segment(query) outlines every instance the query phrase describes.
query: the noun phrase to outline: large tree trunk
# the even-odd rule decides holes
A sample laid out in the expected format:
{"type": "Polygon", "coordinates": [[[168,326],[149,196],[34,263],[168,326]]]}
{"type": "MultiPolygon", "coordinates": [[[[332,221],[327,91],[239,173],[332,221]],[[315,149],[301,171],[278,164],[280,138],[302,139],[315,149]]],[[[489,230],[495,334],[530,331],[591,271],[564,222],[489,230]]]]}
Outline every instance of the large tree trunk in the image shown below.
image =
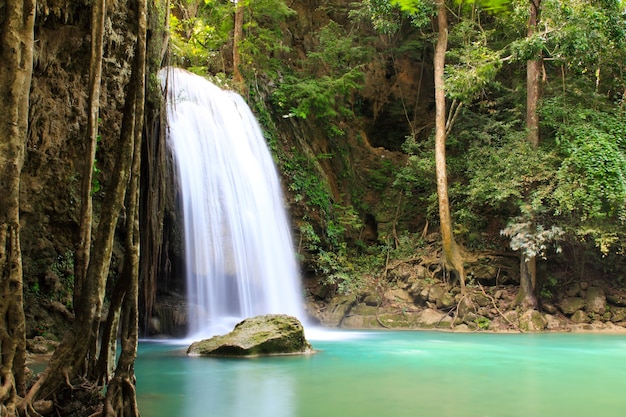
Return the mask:
{"type": "MultiPolygon", "coordinates": [[[[137,116],[135,128],[135,149],[129,187],[129,195],[127,207],[126,244],[126,254],[124,262],[124,271],[120,281],[126,284],[121,312],[121,345],[122,349],[113,378],[109,383],[104,405],[104,414],[108,417],[120,416],[129,417],[139,416],[136,400],[134,365],[137,351],[138,337],[139,240],[139,185],[141,145],[142,131],[144,88],[140,87],[137,91],[137,116]]],[[[137,64],[136,82],[142,85],[145,78],[145,57],[146,23],[145,18],[146,0],[139,0],[140,14],[138,48],[137,64]]]]}
{"type": "Polygon", "coordinates": [[[93,218],[92,207],[92,192],[93,169],[98,139],[98,130],[100,91],[102,69],[104,29],[106,10],[106,0],[94,0],[92,5],[91,32],[91,45],[89,77],[88,139],[86,145],[81,187],[81,200],[79,240],[75,252],[75,273],[73,298],[75,306],[80,298],[81,290],[89,262],[91,245],[91,235],[93,218]]]}
{"type": "Polygon", "coordinates": [[[244,17],[243,13],[244,9],[241,0],[235,2],[235,17],[234,22],[233,45],[233,81],[237,84],[243,84],[243,78],[240,69],[241,60],[240,49],[239,49],[241,41],[243,37],[243,25],[244,17]]]}
{"type": "Polygon", "coordinates": [[[137,85],[136,92],[137,96],[135,110],[136,114],[134,132],[134,152],[128,194],[126,234],[126,254],[124,262],[124,272],[121,278],[122,282],[126,283],[121,313],[121,345],[122,349],[113,378],[109,383],[104,405],[104,414],[108,417],[120,416],[129,417],[139,416],[136,398],[134,364],[136,358],[138,339],[138,299],[139,277],[139,208],[141,149],[144,114],[146,66],[147,22],[146,18],[147,10],[147,0],[138,0],[138,30],[137,51],[135,59],[134,81],[137,85]]]}
{"type": "MultiPolygon", "coordinates": [[[[166,112],[161,110],[164,103],[160,88],[151,88],[147,86],[147,94],[146,101],[152,113],[145,116],[145,138],[142,142],[141,192],[140,217],[140,291],[142,302],[140,306],[140,320],[143,319],[143,328],[148,330],[148,324],[153,312],[157,291],[157,279],[163,258],[163,254],[167,255],[163,248],[164,236],[164,225],[166,193],[166,179],[168,175],[168,168],[166,138],[166,112]]],[[[166,51],[169,38],[169,14],[166,13],[164,24],[156,30],[152,27],[152,34],[147,40],[147,55],[158,56],[154,51],[166,51]]],[[[156,20],[160,9],[169,10],[169,0],[161,0],[159,7],[148,7],[149,16],[147,21],[156,20]]],[[[156,73],[160,69],[164,56],[160,55],[160,60],[148,59],[146,71],[150,73],[156,73]]]]}
{"type": "Polygon", "coordinates": [[[107,189],[96,236],[79,301],[75,306],[75,314],[76,318],[72,327],[56,350],[43,374],[26,396],[27,405],[36,399],[51,398],[64,384],[68,384],[77,379],[84,379],[95,386],[97,379],[97,345],[102,314],[102,307],[111,258],[115,231],[119,215],[123,207],[134,151],[135,118],[137,110],[137,100],[141,95],[137,93],[137,88],[143,88],[144,83],[138,84],[134,75],[129,83],[121,128],[120,140],[117,146],[118,153],[110,185],[107,189]]]}
{"type": "Polygon", "coordinates": [[[528,257],[524,255],[521,255],[520,262],[520,286],[518,294],[516,298],[516,303],[526,309],[536,309],[538,306],[538,300],[536,296],[536,285],[533,279],[536,275],[536,257],[528,257]]]}
{"type": "Polygon", "coordinates": [[[447,136],[446,129],[446,105],[444,85],[444,78],[445,56],[447,48],[448,29],[446,8],[444,0],[437,0],[438,18],[438,36],[434,59],[434,76],[436,111],[436,126],[435,147],[436,169],[438,199],[443,251],[444,258],[443,263],[447,270],[456,274],[459,279],[462,291],[465,292],[465,275],[462,256],[453,234],[453,228],[449,205],[446,166],[446,157],[445,148],[447,136]]]}
{"type": "Polygon", "coordinates": [[[32,76],[34,37],[34,25],[36,5],[35,0],[0,0],[0,93],[0,194],[2,201],[0,205],[0,353],[1,357],[0,380],[0,414],[12,416],[17,414],[19,396],[24,394],[25,386],[25,321],[23,307],[23,277],[20,242],[19,197],[20,176],[23,165],[28,126],[29,94],[32,76]]]}
{"type": "MultiPolygon", "coordinates": [[[[540,96],[540,77],[542,64],[541,59],[541,54],[534,59],[527,62],[527,115],[526,119],[527,131],[527,139],[534,149],[537,149],[539,142],[539,118],[537,110],[540,96]]],[[[527,308],[538,308],[538,300],[536,294],[536,256],[529,257],[523,253],[520,256],[520,291],[516,299],[517,303],[527,308]]],[[[531,38],[535,34],[539,20],[539,16],[541,0],[531,0],[528,26],[527,37],[531,38]]]]}

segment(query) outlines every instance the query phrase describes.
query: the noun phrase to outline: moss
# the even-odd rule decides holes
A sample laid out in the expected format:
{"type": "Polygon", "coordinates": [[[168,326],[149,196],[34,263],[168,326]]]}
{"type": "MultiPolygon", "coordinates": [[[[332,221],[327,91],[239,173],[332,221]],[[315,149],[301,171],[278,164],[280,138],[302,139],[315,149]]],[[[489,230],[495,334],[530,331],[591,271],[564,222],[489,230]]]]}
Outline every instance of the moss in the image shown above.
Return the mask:
{"type": "Polygon", "coordinates": [[[311,351],[311,347],[304,337],[304,330],[300,322],[294,317],[283,315],[264,315],[245,320],[236,325],[232,332],[228,334],[214,337],[193,343],[186,352],[190,355],[199,356],[252,356],[299,353],[307,353],[311,351]]]}

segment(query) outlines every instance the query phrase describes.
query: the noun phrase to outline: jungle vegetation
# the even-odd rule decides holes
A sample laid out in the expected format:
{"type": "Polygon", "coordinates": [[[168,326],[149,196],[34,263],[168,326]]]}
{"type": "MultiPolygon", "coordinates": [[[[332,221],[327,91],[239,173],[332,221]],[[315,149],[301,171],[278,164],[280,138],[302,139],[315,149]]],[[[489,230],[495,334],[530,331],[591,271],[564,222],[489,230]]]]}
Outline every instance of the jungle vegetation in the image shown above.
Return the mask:
{"type": "Polygon", "coordinates": [[[139,257],[139,163],[149,82],[162,62],[148,53],[149,39],[163,39],[147,29],[147,14],[169,33],[168,62],[213,79],[216,83],[238,89],[255,109],[287,185],[299,234],[299,250],[307,255],[306,264],[340,293],[354,292],[370,272],[384,270],[392,257],[408,257],[423,246],[424,234],[403,225],[393,213],[418,209],[425,229],[439,231],[445,269],[457,277],[461,287],[472,284],[464,274],[464,260],[469,252],[512,250],[520,257],[520,306],[537,307],[538,261],[562,255],[576,270],[583,262],[618,278],[624,266],[626,203],[626,6],[622,0],[483,0],[367,0],[359,2],[321,1],[314,4],[276,0],[174,0],[167,2],[134,1],[128,26],[136,40],[128,64],[129,79],[114,165],[97,222],[93,220],[92,189],[99,120],[103,31],[109,6],[105,0],[92,1],[87,129],[80,197],[81,210],[71,308],[77,317],[41,378],[28,387],[24,373],[25,348],[24,281],[21,261],[19,189],[29,122],[28,94],[32,78],[36,1],[0,1],[0,35],[3,66],[0,70],[1,121],[6,128],[0,129],[0,279],[2,287],[0,331],[1,354],[0,393],[2,415],[49,415],[66,392],[81,389],[100,403],[96,415],[139,415],[135,400],[133,367],[138,337],[139,257]],[[403,135],[386,145],[401,158],[377,165],[364,179],[355,174],[357,167],[349,155],[348,138],[355,138],[373,104],[363,99],[374,64],[387,69],[388,78],[398,78],[406,68],[397,66],[400,58],[419,64],[424,76],[431,75],[429,98],[435,108],[427,122],[415,108],[403,107],[403,135]],[[364,183],[395,200],[374,211],[391,213],[391,221],[367,242],[363,232],[374,210],[363,196],[364,183]],[[109,281],[112,246],[120,213],[124,215],[125,262],[121,279],[109,281]],[[322,136],[328,152],[314,152],[310,146],[284,141],[285,129],[322,136]],[[121,328],[122,352],[114,366],[115,336],[121,328]],[[337,171],[337,185],[323,174],[332,168],[337,171]],[[339,185],[355,183],[351,189],[339,185]]]}

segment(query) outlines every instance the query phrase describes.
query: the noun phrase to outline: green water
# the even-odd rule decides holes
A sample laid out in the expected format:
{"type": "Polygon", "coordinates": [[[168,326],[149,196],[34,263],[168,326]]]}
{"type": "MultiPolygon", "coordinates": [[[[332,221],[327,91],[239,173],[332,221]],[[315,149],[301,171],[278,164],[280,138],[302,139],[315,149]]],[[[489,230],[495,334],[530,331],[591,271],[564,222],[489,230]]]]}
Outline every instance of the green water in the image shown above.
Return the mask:
{"type": "Polygon", "coordinates": [[[189,358],[184,356],[184,347],[159,343],[141,342],[136,367],[139,406],[143,417],[374,417],[413,416],[436,417],[622,417],[626,415],[626,336],[586,334],[469,334],[422,332],[346,332],[337,334],[351,337],[335,340],[310,340],[318,351],[315,355],[245,359],[189,358]]]}

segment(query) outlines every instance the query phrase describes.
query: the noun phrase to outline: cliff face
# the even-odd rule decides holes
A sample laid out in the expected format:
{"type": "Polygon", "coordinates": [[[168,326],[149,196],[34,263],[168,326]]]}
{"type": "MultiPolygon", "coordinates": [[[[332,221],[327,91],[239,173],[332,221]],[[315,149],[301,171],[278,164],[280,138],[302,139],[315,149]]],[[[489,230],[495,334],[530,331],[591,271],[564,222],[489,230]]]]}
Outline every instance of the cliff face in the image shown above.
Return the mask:
{"type": "MultiPolygon", "coordinates": [[[[36,49],[30,101],[30,124],[21,187],[21,230],[28,337],[44,334],[61,334],[67,319],[71,318],[74,252],[78,234],[79,194],[86,146],[91,16],[90,1],[46,0],[38,2],[35,40],[36,49]]],[[[402,165],[405,156],[398,151],[406,135],[429,125],[432,120],[432,92],[430,64],[424,61],[427,50],[409,50],[400,54],[390,52],[395,46],[390,39],[373,34],[363,24],[356,36],[370,36],[374,53],[363,69],[365,86],[352,100],[356,109],[354,118],[338,120],[336,127],[344,132],[342,137],[334,137],[313,117],[306,120],[285,119],[279,109],[269,109],[275,122],[281,148],[310,157],[315,166],[313,171],[325,185],[333,203],[354,208],[364,225],[361,231],[353,233],[352,238],[376,243],[380,235],[388,234],[398,220],[395,207],[398,198],[390,188],[393,166],[402,165]]],[[[94,170],[94,206],[96,222],[114,160],[114,152],[120,135],[121,117],[135,39],[129,28],[135,20],[133,1],[120,0],[108,5],[105,34],[99,129],[100,137],[94,170]]],[[[350,28],[349,1],[335,0],[331,5],[316,1],[295,1],[289,6],[297,12],[284,26],[285,42],[292,50],[286,60],[296,60],[319,48],[316,33],[331,20],[350,28]]],[[[182,251],[176,230],[179,219],[172,213],[165,220],[165,233],[174,236],[161,247],[164,257],[154,259],[161,290],[180,292],[181,286],[177,278],[182,251]]],[[[324,219],[317,217],[293,191],[288,194],[296,241],[300,240],[300,228],[303,217],[307,217],[319,231],[325,228],[324,219]]],[[[415,229],[422,227],[419,213],[411,212],[400,217],[415,229]]],[[[114,251],[111,273],[117,275],[123,252],[118,246],[114,251]]],[[[159,66],[162,51],[158,47],[152,49],[152,68],[159,66]]],[[[165,7],[156,3],[151,13],[164,15],[165,7]]],[[[148,125],[147,140],[156,140],[152,127],[148,125]]],[[[290,188],[294,178],[284,178],[285,189],[290,188]]],[[[157,202],[146,211],[154,211],[163,202],[157,202]]],[[[168,204],[172,210],[176,202],[172,198],[168,204]]]]}
{"type": "MultiPolygon", "coordinates": [[[[60,335],[67,318],[71,316],[74,250],[78,229],[80,179],[84,170],[84,155],[88,138],[87,125],[89,65],[91,28],[91,8],[89,2],[62,0],[38,1],[35,35],[34,67],[30,99],[29,129],[24,166],[21,179],[21,234],[24,271],[25,304],[28,325],[27,337],[48,333],[60,335]]],[[[121,113],[136,39],[129,27],[134,20],[133,1],[120,0],[108,6],[106,21],[102,82],[99,119],[100,140],[94,169],[95,175],[93,191],[96,216],[113,163],[112,151],[116,146],[120,135],[121,113]]],[[[114,256],[112,272],[116,274],[118,251],[114,256]]]]}

